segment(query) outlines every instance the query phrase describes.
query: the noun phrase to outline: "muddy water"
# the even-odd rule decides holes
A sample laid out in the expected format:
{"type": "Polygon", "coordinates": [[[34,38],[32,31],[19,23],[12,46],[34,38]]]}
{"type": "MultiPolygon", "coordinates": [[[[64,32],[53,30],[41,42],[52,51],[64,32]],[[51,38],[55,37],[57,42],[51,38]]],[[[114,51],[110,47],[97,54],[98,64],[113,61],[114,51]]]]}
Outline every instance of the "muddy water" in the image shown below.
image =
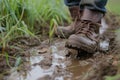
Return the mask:
{"type": "Polygon", "coordinates": [[[41,54],[38,53],[40,50],[36,50],[39,48],[37,47],[38,48],[34,48],[28,51],[32,53],[30,54],[36,53],[36,54],[30,57],[31,58],[26,57],[27,61],[31,63],[29,64],[25,64],[28,65],[29,65],[29,67],[27,71],[25,72],[18,72],[13,69],[11,71],[11,75],[5,80],[72,80],[76,78],[77,78],[81,77],[79,76],[85,73],[89,68],[90,67],[87,62],[81,61],[81,64],[80,61],[75,59],[67,58],[65,56],[67,52],[66,48],[64,48],[65,41],[63,40],[59,40],[55,42],[55,44],[49,47],[47,47],[48,52],[47,53],[41,54]]]}
{"type": "Polygon", "coordinates": [[[86,62],[82,64],[80,64],[78,60],[73,60],[72,63],[72,65],[68,67],[69,71],[73,74],[72,77],[72,79],[70,80],[77,80],[81,79],[84,75],[86,75],[88,71],[89,71],[91,67],[90,62],[89,64],[87,63],[86,65],[86,62]]]}
{"type": "MultiPolygon", "coordinates": [[[[85,60],[80,60],[73,58],[75,57],[70,58],[68,57],[67,59],[65,55],[68,53],[67,49],[64,47],[66,40],[58,39],[56,39],[51,46],[46,45],[44,48],[44,46],[41,45],[30,49],[25,52],[30,52],[30,54],[34,54],[29,57],[26,57],[27,63],[26,62],[24,67],[21,68],[27,68],[18,72],[16,69],[18,68],[16,68],[12,69],[11,72],[10,76],[7,76],[5,80],[82,80],[88,73],[91,69],[92,65],[91,60],[92,62],[91,58],[89,58],[85,60]],[[41,46],[43,47],[41,48],[40,48],[41,46]]],[[[109,42],[107,41],[101,41],[101,48],[105,50],[108,50],[109,42]]],[[[102,26],[100,30],[100,34],[103,34],[104,32],[107,28],[108,27],[104,20],[102,22],[102,26]]],[[[47,42],[45,41],[42,43],[44,44],[47,42]]]]}

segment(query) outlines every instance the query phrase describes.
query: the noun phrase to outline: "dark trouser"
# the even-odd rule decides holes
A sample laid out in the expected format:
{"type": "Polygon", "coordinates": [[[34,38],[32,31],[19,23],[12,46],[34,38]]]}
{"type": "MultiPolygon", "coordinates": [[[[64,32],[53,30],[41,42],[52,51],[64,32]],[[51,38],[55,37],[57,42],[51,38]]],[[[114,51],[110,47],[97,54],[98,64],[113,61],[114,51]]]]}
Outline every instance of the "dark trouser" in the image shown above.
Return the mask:
{"type": "Polygon", "coordinates": [[[73,6],[80,6],[80,8],[81,10],[85,8],[92,10],[100,11],[101,12],[105,13],[106,11],[105,4],[106,6],[107,0],[64,0],[66,5],[70,7],[73,6]]]}

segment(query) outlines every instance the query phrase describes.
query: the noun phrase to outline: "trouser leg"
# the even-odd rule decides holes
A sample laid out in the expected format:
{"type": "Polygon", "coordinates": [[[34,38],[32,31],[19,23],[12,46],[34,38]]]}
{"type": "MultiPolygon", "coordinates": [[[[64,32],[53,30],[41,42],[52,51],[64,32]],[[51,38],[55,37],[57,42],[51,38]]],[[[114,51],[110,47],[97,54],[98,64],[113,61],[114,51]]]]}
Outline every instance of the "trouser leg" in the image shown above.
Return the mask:
{"type": "Polygon", "coordinates": [[[105,13],[106,11],[106,10],[105,6],[108,0],[81,0],[80,5],[81,10],[82,9],[87,8],[87,9],[99,11],[105,13]]]}
{"type": "Polygon", "coordinates": [[[79,6],[81,0],[64,0],[66,5],[70,7],[71,6],[79,6]]]}

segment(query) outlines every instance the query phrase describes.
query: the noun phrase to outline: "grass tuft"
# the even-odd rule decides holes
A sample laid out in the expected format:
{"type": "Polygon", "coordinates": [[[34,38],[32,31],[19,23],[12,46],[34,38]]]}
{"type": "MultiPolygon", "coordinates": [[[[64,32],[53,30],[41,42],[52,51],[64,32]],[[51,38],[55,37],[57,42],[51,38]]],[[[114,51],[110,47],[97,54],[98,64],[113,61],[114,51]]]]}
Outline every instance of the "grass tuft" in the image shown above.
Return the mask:
{"type": "Polygon", "coordinates": [[[69,13],[65,5],[64,4],[63,0],[50,0],[52,1],[46,0],[0,0],[0,33],[0,46],[6,47],[11,40],[21,36],[31,36],[36,37],[36,34],[40,33],[40,36],[43,33],[45,33],[43,30],[46,26],[47,27],[51,29],[47,32],[46,33],[49,33],[49,37],[52,37],[53,31],[52,29],[55,27],[55,24],[59,24],[63,25],[64,23],[64,21],[69,22],[70,22],[69,13]]]}

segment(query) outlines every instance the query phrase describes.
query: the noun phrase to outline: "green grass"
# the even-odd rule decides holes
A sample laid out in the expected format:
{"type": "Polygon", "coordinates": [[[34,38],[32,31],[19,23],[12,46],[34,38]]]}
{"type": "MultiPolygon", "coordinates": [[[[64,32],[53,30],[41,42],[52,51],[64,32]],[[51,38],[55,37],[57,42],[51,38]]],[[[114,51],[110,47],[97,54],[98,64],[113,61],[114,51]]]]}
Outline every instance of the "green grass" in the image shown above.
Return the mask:
{"type": "Polygon", "coordinates": [[[107,8],[109,11],[120,15],[120,3],[119,5],[120,1],[120,0],[108,0],[108,3],[107,8]]]}
{"type": "Polygon", "coordinates": [[[119,80],[120,79],[120,75],[115,75],[117,76],[109,77],[107,76],[106,78],[105,76],[106,80],[119,80]]]}
{"type": "MultiPolygon", "coordinates": [[[[64,24],[64,21],[70,21],[69,14],[69,13],[65,5],[64,4],[63,0],[50,0],[52,1],[46,0],[0,0],[0,46],[4,46],[4,48],[7,44],[9,42],[17,37],[24,36],[33,36],[35,37],[37,33],[43,32],[44,27],[50,27],[50,31],[45,32],[48,33],[49,33],[50,38],[51,37],[53,33],[53,28],[57,26],[59,24],[64,24]]],[[[40,35],[43,33],[39,34],[40,35]]]]}

